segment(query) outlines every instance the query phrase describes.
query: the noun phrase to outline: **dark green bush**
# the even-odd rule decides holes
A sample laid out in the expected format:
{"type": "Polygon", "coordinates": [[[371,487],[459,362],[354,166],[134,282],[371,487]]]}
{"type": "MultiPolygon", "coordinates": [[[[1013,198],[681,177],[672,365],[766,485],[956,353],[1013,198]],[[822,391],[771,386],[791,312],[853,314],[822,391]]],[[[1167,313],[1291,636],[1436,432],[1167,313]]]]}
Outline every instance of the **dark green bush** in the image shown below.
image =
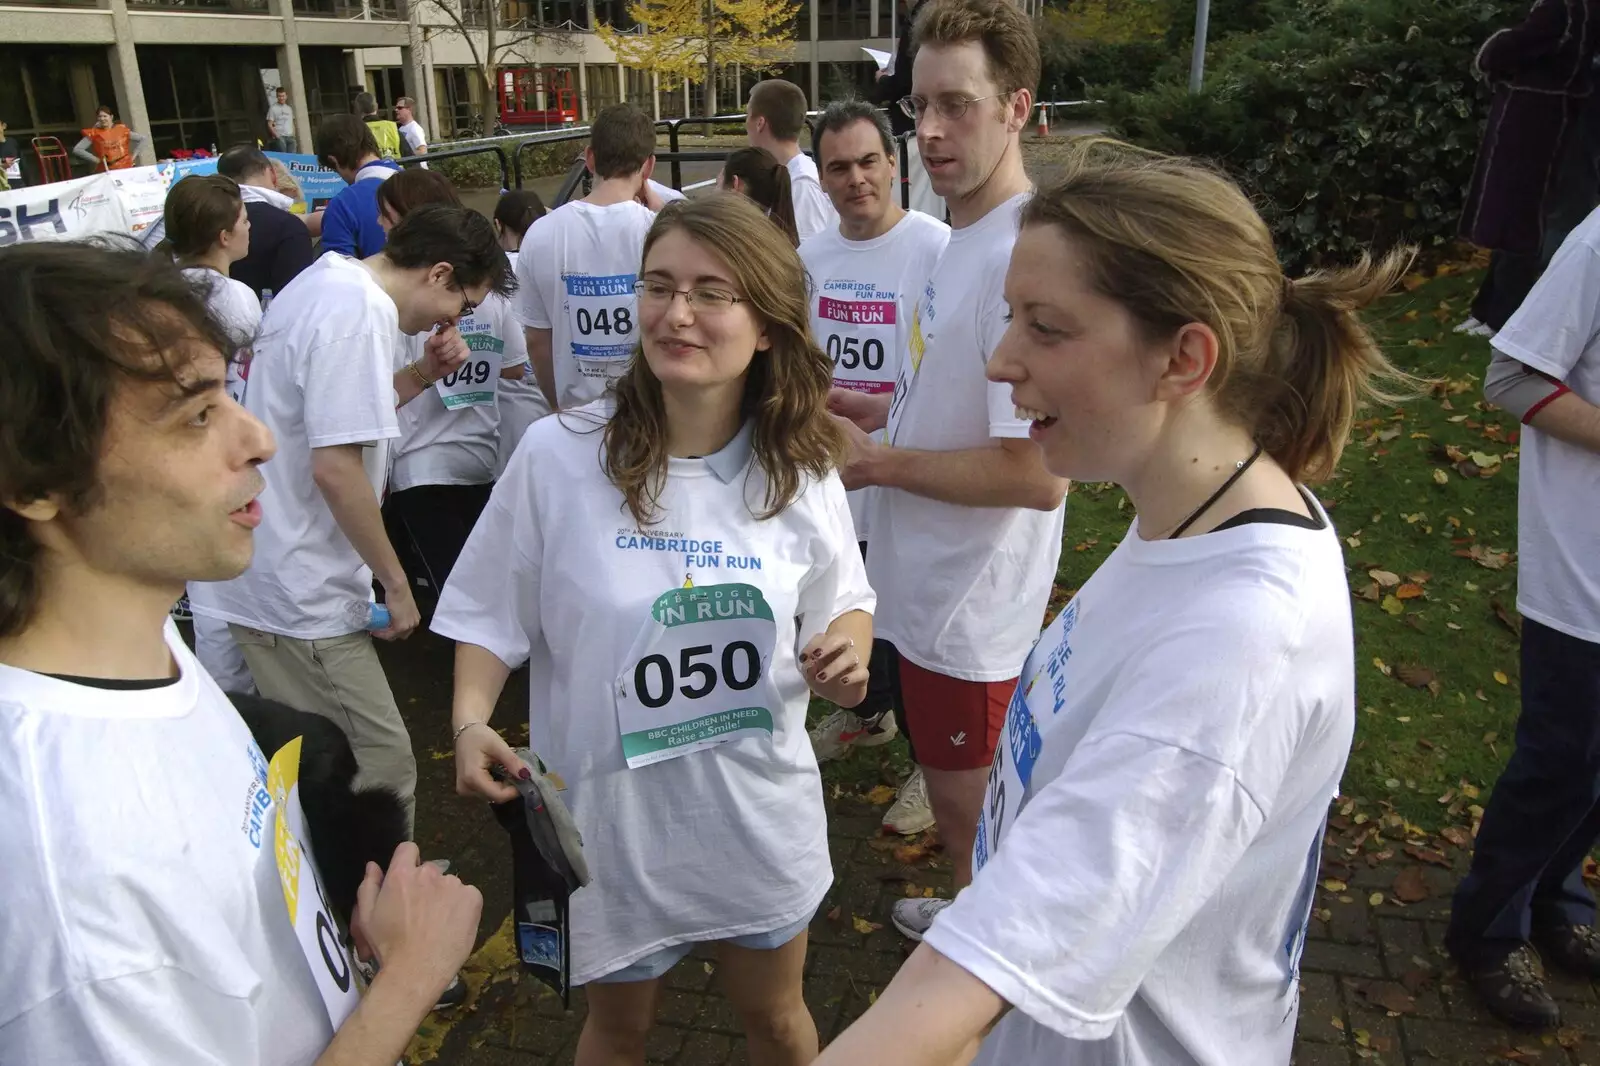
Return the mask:
{"type": "Polygon", "coordinates": [[[1227,168],[1257,199],[1275,234],[1285,265],[1299,271],[1326,261],[1346,261],[1366,247],[1383,248],[1404,240],[1430,247],[1451,240],[1473,168],[1489,93],[1470,73],[1474,52],[1492,31],[1520,20],[1526,5],[1515,0],[1280,0],[1278,14],[1295,13],[1262,31],[1229,36],[1211,53],[1204,92],[1191,95],[1177,78],[1142,93],[1108,93],[1106,113],[1113,132],[1135,143],[1164,151],[1210,158],[1227,168]]]}
{"type": "Polygon", "coordinates": [[[1161,40],[1113,43],[1085,43],[1074,54],[1056,63],[1047,63],[1040,79],[1053,99],[1078,99],[1112,89],[1139,91],[1151,87],[1159,67],[1171,54],[1171,47],[1161,40]]]}
{"type": "MultiPolygon", "coordinates": [[[[454,159],[430,161],[430,167],[444,173],[458,189],[500,188],[502,179],[498,161],[492,153],[481,153],[454,159]]],[[[565,141],[527,148],[521,155],[523,180],[564,174],[574,159],[584,151],[584,141],[565,141]]],[[[514,160],[513,153],[519,141],[502,139],[497,141],[471,141],[447,142],[434,147],[440,151],[498,143],[506,153],[509,168],[514,160]]]]}

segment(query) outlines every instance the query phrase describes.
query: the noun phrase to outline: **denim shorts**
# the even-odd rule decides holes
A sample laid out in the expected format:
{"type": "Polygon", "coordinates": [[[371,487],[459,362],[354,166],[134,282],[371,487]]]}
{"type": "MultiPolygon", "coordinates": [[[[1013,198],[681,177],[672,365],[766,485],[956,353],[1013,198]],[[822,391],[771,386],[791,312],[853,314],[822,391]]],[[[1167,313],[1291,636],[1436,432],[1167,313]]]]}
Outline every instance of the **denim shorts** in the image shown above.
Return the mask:
{"type": "MultiPolygon", "coordinates": [[[[644,981],[659,978],[689,954],[695,946],[694,941],[666,947],[643,957],[626,967],[594,979],[592,983],[620,983],[644,981]]],[[[787,944],[807,930],[814,914],[785,927],[773,931],[726,938],[712,943],[729,943],[737,947],[752,950],[774,950],[787,944]]]]}

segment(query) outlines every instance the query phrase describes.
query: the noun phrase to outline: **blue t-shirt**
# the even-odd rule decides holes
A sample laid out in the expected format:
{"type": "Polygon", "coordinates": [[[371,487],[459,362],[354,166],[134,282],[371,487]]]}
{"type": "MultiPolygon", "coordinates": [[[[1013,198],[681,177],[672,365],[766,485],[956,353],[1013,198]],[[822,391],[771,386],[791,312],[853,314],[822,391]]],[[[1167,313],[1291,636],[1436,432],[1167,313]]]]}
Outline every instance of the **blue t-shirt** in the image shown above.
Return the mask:
{"type": "Polygon", "coordinates": [[[400,169],[398,165],[385,161],[367,164],[358,174],[356,181],[337,194],[329,203],[324,213],[321,238],[323,251],[334,251],[359,258],[370,256],[382,250],[386,243],[386,235],[379,223],[376,193],[381,182],[400,169]]]}

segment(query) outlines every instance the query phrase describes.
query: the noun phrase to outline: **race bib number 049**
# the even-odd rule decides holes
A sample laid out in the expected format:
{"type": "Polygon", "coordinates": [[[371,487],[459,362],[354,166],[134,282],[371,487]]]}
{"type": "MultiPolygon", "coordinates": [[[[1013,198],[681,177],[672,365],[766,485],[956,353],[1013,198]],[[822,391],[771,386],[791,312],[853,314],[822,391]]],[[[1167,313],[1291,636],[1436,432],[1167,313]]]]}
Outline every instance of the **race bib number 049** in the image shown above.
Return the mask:
{"type": "Polygon", "coordinates": [[[299,945],[312,972],[334,1030],[338,1029],[359,1002],[350,955],[343,943],[320,882],[309,850],[302,842],[307,838],[298,793],[298,777],[302,739],[296,738],[281,748],[268,763],[267,786],[276,808],[275,847],[276,862],[288,914],[299,945]]]}
{"type": "Polygon", "coordinates": [[[447,410],[455,411],[467,407],[494,405],[496,397],[496,380],[501,362],[502,344],[499,351],[487,352],[474,345],[472,341],[496,341],[491,337],[479,335],[466,337],[473,354],[455,370],[435,382],[435,388],[447,410]]]}
{"type": "Polygon", "coordinates": [[[773,733],[774,713],[781,707],[768,675],[776,641],[776,628],[771,610],[760,589],[746,583],[677,588],[657,597],[617,685],[617,705],[623,752],[630,769],[696,752],[737,738],[773,733]]]}

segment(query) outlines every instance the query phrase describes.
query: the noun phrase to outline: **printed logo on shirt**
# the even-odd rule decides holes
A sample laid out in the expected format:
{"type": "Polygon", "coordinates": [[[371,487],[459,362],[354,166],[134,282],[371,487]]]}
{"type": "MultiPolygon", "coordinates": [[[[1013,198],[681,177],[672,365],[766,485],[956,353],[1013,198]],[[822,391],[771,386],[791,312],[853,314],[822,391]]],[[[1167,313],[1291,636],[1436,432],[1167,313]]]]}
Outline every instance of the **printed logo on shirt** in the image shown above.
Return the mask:
{"type": "Polygon", "coordinates": [[[725,549],[722,539],[705,539],[690,537],[680,532],[649,532],[619,528],[615,533],[614,546],[623,551],[647,551],[681,555],[686,569],[726,569],[758,571],[762,569],[762,557],[758,555],[746,555],[725,549]]]}
{"type": "Polygon", "coordinates": [[[267,786],[268,764],[256,743],[252,741],[248,746],[247,754],[256,775],[246,791],[241,831],[257,851],[262,846],[266,816],[271,804],[271,796],[267,786]]]}
{"type": "Polygon", "coordinates": [[[1026,803],[1033,771],[1043,747],[1035,709],[1043,710],[1044,692],[1034,694],[1040,680],[1048,676],[1052,717],[1065,706],[1066,666],[1072,654],[1068,638],[1078,618],[1078,603],[1073,600],[1045,634],[1055,642],[1040,659],[1046,642],[1042,637],[1024,665],[1024,683],[1019,682],[1008,707],[1004,734],[993,759],[973,852],[974,871],[982,868],[999,846],[1004,833],[1026,803]]]}

